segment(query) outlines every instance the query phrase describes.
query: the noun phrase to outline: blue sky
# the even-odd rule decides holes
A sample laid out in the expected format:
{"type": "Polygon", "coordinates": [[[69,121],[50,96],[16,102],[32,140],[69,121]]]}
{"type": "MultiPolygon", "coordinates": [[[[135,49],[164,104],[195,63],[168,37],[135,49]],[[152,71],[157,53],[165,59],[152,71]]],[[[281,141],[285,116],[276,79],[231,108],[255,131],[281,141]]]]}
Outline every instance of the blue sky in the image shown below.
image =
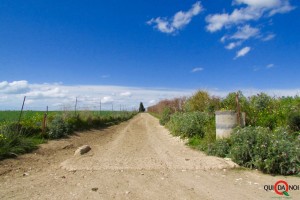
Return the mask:
{"type": "Polygon", "coordinates": [[[0,109],[17,108],[23,95],[30,96],[32,105],[43,106],[49,102],[54,105],[71,102],[77,95],[84,99],[89,97],[117,104],[133,105],[140,100],[149,105],[163,98],[169,98],[180,95],[188,95],[197,89],[204,89],[221,95],[229,91],[239,90],[256,92],[265,91],[275,95],[294,95],[300,92],[300,82],[298,78],[300,71],[300,23],[299,0],[209,0],[195,1],[189,0],[139,1],[135,0],[129,1],[113,0],[109,1],[49,0],[38,1],[34,0],[1,0],[0,8],[0,109]],[[92,91],[86,91],[87,87],[92,87],[92,91]],[[82,87],[83,91],[74,89],[82,87]]]}

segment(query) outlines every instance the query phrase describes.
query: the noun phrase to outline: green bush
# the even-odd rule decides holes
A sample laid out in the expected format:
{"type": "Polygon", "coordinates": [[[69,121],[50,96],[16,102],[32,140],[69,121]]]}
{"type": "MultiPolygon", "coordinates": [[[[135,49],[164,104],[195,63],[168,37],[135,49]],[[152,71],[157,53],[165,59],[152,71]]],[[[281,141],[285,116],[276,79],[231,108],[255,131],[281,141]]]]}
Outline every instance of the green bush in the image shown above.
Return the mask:
{"type": "Polygon", "coordinates": [[[161,117],[159,121],[161,125],[164,125],[169,122],[171,114],[172,114],[172,110],[168,107],[165,107],[163,110],[162,115],[161,113],[161,117]]]}
{"type": "Polygon", "coordinates": [[[290,174],[296,174],[300,172],[300,148],[298,139],[288,132],[286,128],[279,128],[274,131],[270,131],[269,129],[260,127],[247,127],[242,129],[240,128],[236,129],[230,138],[232,142],[232,145],[230,151],[230,155],[233,161],[243,166],[252,168],[256,168],[265,172],[275,174],[289,175],[290,174]]]}
{"type": "Polygon", "coordinates": [[[208,145],[206,150],[205,150],[208,155],[212,155],[220,157],[225,157],[229,154],[230,150],[230,143],[228,139],[219,139],[214,142],[209,144],[208,145]]]}
{"type": "Polygon", "coordinates": [[[28,152],[36,148],[36,144],[34,143],[32,139],[28,138],[27,139],[23,133],[18,131],[14,125],[7,124],[9,125],[2,125],[0,128],[0,160],[7,157],[12,157],[18,154],[28,152]]]}
{"type": "Polygon", "coordinates": [[[204,137],[205,133],[207,130],[207,126],[209,123],[209,118],[208,114],[199,112],[195,112],[181,113],[177,112],[171,116],[170,120],[167,124],[167,127],[170,129],[171,133],[177,136],[186,137],[191,137],[198,136],[202,138],[204,137]]]}
{"type": "Polygon", "coordinates": [[[290,126],[291,130],[297,132],[295,131],[300,131],[300,112],[295,112],[291,113],[288,117],[288,125],[290,126]]]}
{"type": "Polygon", "coordinates": [[[48,127],[48,135],[50,139],[56,139],[61,138],[66,136],[72,132],[72,128],[71,124],[67,123],[63,120],[62,116],[56,116],[50,123],[48,127]]]}
{"type": "Polygon", "coordinates": [[[199,90],[191,97],[190,97],[186,103],[186,109],[189,111],[198,111],[203,112],[207,111],[208,108],[210,104],[210,97],[208,93],[209,92],[199,90]]]}

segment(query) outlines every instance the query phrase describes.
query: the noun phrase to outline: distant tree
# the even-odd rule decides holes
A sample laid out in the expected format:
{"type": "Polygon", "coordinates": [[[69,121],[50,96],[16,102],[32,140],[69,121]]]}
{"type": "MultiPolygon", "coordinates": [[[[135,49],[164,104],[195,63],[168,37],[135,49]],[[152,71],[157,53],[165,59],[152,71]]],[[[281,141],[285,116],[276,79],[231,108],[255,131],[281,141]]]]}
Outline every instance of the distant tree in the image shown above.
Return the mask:
{"type": "Polygon", "coordinates": [[[140,102],[139,111],[140,112],[145,112],[145,110],[144,106],[142,102],[140,102]]]}

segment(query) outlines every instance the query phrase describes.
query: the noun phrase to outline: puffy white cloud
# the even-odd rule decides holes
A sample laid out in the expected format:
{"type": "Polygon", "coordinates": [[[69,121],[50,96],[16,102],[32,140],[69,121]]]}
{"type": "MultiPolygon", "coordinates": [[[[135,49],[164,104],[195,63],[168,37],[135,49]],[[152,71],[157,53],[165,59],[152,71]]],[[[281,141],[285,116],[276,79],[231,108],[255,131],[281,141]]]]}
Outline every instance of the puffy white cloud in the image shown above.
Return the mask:
{"type": "Polygon", "coordinates": [[[233,39],[246,40],[252,37],[254,37],[258,35],[259,35],[260,30],[257,28],[253,28],[249,25],[244,25],[246,26],[238,27],[238,31],[232,36],[230,37],[233,39]]]}
{"type": "Polygon", "coordinates": [[[261,8],[272,8],[280,6],[281,2],[281,0],[234,0],[234,3],[237,4],[245,4],[249,6],[261,8]]]}
{"type": "Polygon", "coordinates": [[[25,94],[27,96],[34,99],[51,98],[64,98],[68,95],[58,87],[51,88],[45,87],[47,88],[42,87],[40,88],[36,88],[33,90],[25,94]]]}
{"type": "Polygon", "coordinates": [[[276,14],[282,14],[287,13],[295,9],[297,7],[292,6],[289,1],[290,0],[281,0],[281,4],[278,6],[274,8],[269,12],[269,16],[272,16],[276,14]]]}
{"type": "Polygon", "coordinates": [[[199,68],[195,68],[190,71],[193,73],[199,72],[204,70],[204,68],[198,67],[199,68]]]}
{"type": "Polygon", "coordinates": [[[225,27],[230,27],[233,25],[241,24],[250,20],[255,20],[259,19],[262,15],[262,11],[254,9],[250,7],[245,7],[247,8],[236,9],[230,14],[227,13],[219,14],[208,15],[206,18],[206,22],[208,23],[207,27],[206,27],[209,32],[215,32],[220,30],[224,28],[225,27]]]}
{"type": "Polygon", "coordinates": [[[238,8],[233,10],[232,14],[227,13],[207,15],[206,20],[208,24],[206,28],[210,32],[215,32],[220,30],[225,27],[229,27],[250,21],[257,20],[264,16],[266,17],[270,17],[276,14],[281,13],[281,14],[289,12],[295,8],[289,4],[289,0],[234,0],[232,5],[238,5],[242,4],[247,6],[246,7],[238,8]]]}
{"type": "Polygon", "coordinates": [[[149,25],[154,25],[155,28],[161,32],[166,33],[173,33],[181,29],[187,25],[189,24],[193,17],[198,15],[203,9],[203,8],[200,2],[199,1],[195,3],[190,10],[186,11],[187,12],[181,11],[177,12],[171,19],[163,18],[161,17],[153,18],[146,23],[149,25]]]}
{"type": "Polygon", "coordinates": [[[16,81],[10,82],[10,83],[6,81],[0,82],[0,93],[13,94],[23,94],[29,91],[28,82],[24,80],[20,80],[22,81],[16,81]]]}
{"type": "Polygon", "coordinates": [[[230,43],[226,46],[224,47],[229,50],[230,50],[235,48],[241,45],[243,43],[240,41],[236,42],[232,42],[230,43]]]}
{"type": "Polygon", "coordinates": [[[235,59],[240,58],[238,57],[242,57],[249,53],[251,49],[250,47],[245,47],[241,49],[242,50],[237,51],[235,59]]]}

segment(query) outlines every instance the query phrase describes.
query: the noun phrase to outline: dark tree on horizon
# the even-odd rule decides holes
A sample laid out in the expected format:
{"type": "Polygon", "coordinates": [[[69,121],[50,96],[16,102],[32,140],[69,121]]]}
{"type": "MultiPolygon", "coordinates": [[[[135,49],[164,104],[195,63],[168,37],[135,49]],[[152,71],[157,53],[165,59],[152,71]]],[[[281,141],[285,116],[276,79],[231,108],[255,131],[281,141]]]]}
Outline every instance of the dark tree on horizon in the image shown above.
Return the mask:
{"type": "Polygon", "coordinates": [[[145,110],[144,106],[142,102],[140,102],[139,111],[140,112],[145,112],[145,110]]]}

